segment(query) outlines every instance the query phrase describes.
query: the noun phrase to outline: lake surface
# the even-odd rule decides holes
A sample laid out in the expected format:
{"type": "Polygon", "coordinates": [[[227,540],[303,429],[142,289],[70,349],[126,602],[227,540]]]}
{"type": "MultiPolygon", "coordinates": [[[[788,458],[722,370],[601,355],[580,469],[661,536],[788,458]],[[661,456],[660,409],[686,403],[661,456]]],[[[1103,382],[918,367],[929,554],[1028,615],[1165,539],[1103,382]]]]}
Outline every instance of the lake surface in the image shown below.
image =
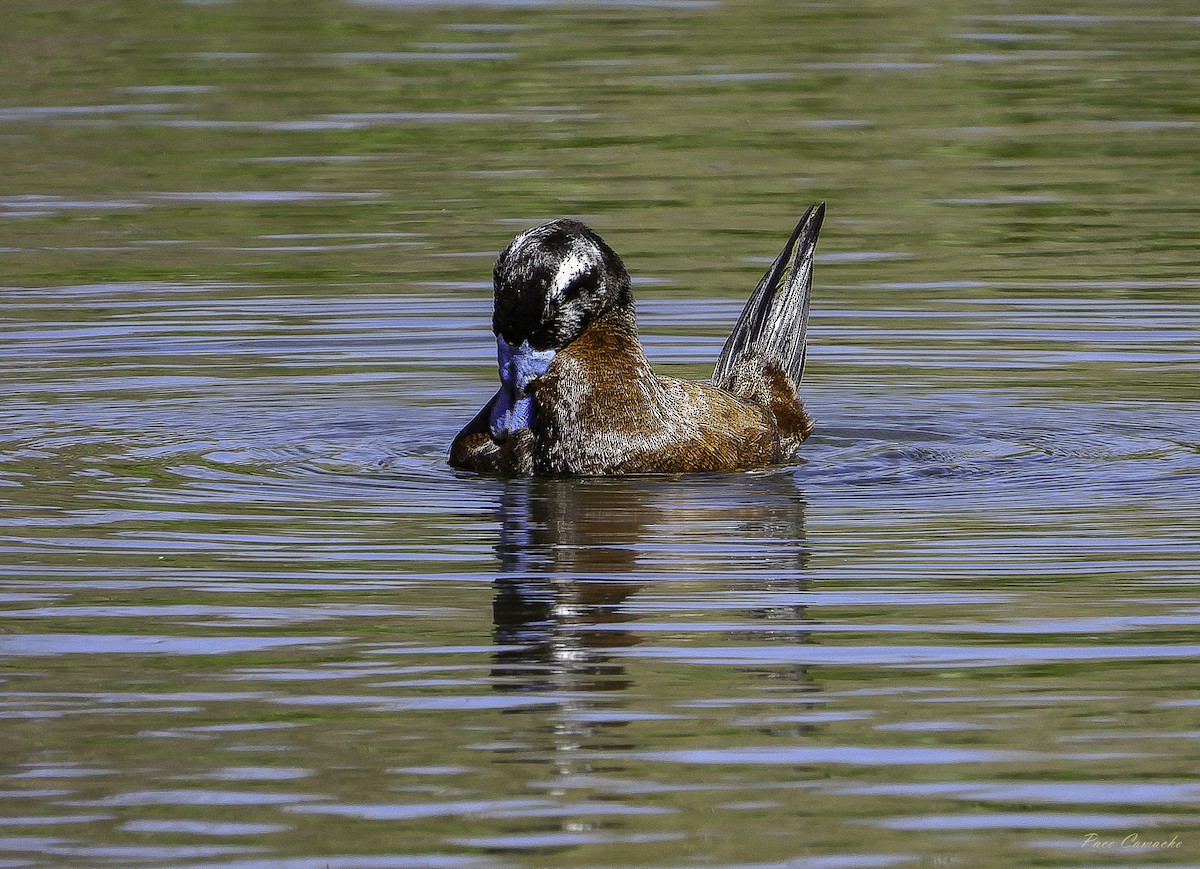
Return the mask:
{"type": "Polygon", "coordinates": [[[891,866],[1200,866],[1200,147],[1196,5],[987,3],[539,2],[24,2],[7,12],[0,63],[0,410],[0,866],[268,869],[702,869],[852,869],[891,866]],[[621,253],[634,276],[643,341],[660,371],[704,379],[753,284],[807,204],[830,204],[817,262],[805,399],[818,427],[794,466],[740,475],[500,481],[450,471],[447,443],[496,388],[489,320],[491,260],[516,232],[557,215],[585,218],[621,253]]]}

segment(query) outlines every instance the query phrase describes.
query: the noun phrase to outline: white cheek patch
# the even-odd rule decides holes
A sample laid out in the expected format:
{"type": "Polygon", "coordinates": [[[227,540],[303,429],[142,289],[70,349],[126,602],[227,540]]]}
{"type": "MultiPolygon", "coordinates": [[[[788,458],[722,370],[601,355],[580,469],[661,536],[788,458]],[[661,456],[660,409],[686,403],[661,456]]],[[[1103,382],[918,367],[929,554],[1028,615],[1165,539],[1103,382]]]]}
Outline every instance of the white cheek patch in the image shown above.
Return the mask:
{"type": "Polygon", "coordinates": [[[564,259],[547,293],[548,300],[561,296],[571,284],[575,280],[593,268],[600,259],[600,252],[591,242],[580,238],[572,247],[571,251],[564,259]]]}

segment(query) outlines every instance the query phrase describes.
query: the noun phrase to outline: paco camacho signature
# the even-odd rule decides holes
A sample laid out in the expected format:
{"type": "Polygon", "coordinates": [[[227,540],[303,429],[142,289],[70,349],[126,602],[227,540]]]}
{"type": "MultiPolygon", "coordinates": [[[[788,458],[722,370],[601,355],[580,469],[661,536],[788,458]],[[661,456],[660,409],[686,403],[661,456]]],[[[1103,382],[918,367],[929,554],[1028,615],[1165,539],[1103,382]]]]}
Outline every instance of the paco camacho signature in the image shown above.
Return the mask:
{"type": "Polygon", "coordinates": [[[1103,838],[1097,833],[1087,833],[1080,847],[1102,850],[1154,850],[1177,849],[1183,847],[1178,835],[1173,835],[1168,839],[1144,839],[1137,833],[1131,833],[1119,839],[1115,838],[1103,838]]]}

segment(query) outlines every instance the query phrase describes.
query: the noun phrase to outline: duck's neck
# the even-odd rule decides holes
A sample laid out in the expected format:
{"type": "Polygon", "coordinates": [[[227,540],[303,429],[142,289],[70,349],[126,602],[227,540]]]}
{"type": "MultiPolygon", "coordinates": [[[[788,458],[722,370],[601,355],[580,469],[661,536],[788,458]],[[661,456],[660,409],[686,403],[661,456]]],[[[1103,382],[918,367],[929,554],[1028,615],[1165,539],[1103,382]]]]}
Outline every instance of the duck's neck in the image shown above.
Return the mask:
{"type": "Polygon", "coordinates": [[[568,392],[575,391],[597,401],[605,408],[606,422],[623,415],[639,415],[634,406],[642,408],[655,403],[662,389],[638,340],[635,316],[632,306],[606,311],[587,326],[578,338],[560,351],[551,372],[558,370],[562,376],[555,386],[568,392]]]}
{"type": "Polygon", "coordinates": [[[632,305],[609,308],[602,313],[586,327],[579,337],[563,351],[600,362],[609,369],[621,368],[630,365],[642,367],[647,365],[646,358],[639,341],[635,313],[632,305]]]}

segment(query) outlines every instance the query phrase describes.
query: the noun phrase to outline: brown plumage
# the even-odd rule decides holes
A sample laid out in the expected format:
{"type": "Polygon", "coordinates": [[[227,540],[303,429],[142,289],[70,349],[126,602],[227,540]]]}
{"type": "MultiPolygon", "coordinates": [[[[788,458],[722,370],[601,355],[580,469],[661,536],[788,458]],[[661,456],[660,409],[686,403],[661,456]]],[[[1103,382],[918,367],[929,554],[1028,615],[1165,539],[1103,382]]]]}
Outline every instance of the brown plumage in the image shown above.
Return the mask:
{"type": "Polygon", "coordinates": [[[813,252],[824,212],[823,205],[810,209],[749,300],[718,361],[712,384],[655,375],[639,344],[628,275],[616,254],[588,228],[574,221],[553,221],[517,237],[496,262],[494,329],[497,334],[502,387],[456,438],[450,449],[450,465],[461,469],[508,475],[588,475],[740,470],[787,461],[813,428],[796,391],[803,364],[813,252]]]}

